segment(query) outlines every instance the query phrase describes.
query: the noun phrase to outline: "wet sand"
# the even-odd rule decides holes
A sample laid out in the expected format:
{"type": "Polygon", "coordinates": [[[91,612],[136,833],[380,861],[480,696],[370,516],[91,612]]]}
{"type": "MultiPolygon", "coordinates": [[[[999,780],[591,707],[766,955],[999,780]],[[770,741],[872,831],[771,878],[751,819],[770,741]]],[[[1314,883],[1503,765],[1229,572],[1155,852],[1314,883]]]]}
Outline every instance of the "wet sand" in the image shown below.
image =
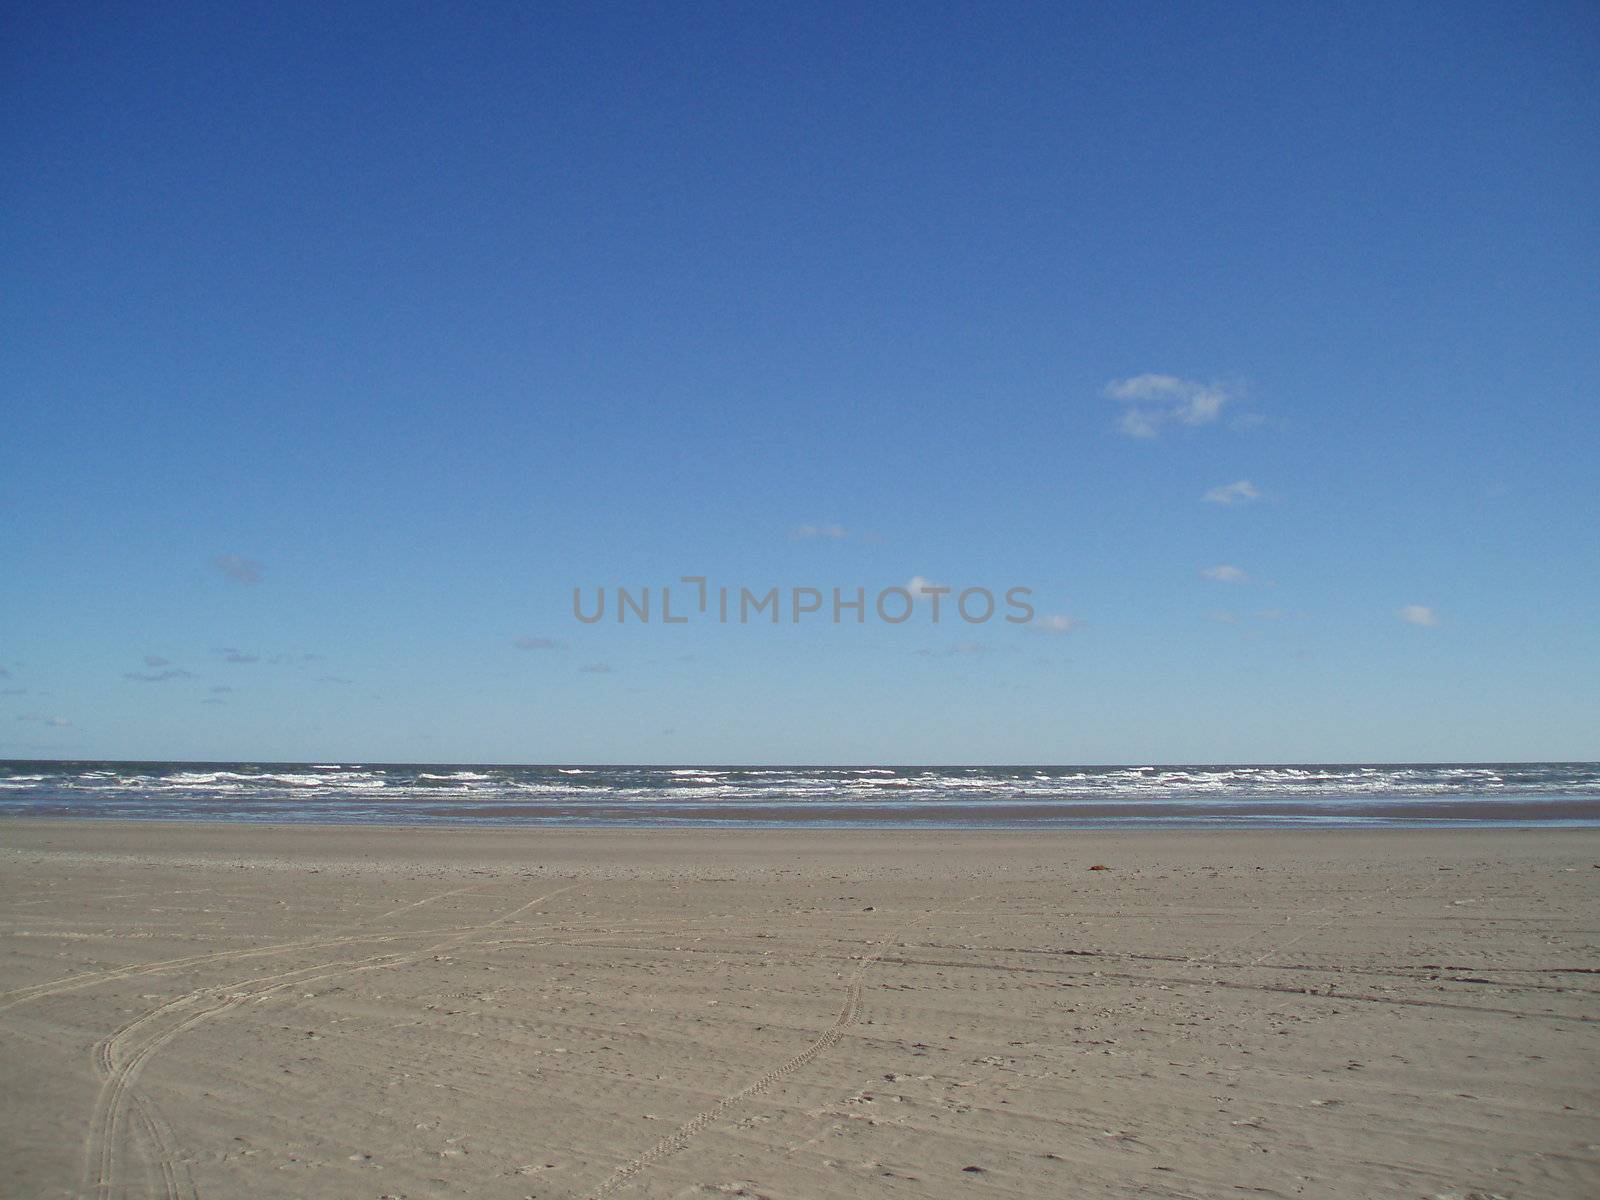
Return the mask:
{"type": "Polygon", "coordinates": [[[1600,1193],[1600,831],[1059,832],[1055,833],[706,832],[390,829],[4,820],[0,836],[0,1195],[23,1197],[435,1197],[1275,1196],[1566,1197],[1600,1193]]]}

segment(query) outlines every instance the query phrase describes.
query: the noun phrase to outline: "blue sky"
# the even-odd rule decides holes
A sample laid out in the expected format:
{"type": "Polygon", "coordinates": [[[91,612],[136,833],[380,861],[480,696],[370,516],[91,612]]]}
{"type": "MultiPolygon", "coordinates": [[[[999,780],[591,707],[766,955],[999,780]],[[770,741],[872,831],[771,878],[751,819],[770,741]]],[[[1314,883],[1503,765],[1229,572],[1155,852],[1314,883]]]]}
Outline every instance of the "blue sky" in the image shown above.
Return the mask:
{"type": "Polygon", "coordinates": [[[0,203],[0,756],[440,761],[1082,762],[1600,758],[1599,218],[1600,12],[1591,5],[921,5],[12,7],[1,53],[0,203]],[[572,587],[669,585],[687,573],[738,587],[1030,586],[1038,624],[582,625],[571,617],[572,587]]]}

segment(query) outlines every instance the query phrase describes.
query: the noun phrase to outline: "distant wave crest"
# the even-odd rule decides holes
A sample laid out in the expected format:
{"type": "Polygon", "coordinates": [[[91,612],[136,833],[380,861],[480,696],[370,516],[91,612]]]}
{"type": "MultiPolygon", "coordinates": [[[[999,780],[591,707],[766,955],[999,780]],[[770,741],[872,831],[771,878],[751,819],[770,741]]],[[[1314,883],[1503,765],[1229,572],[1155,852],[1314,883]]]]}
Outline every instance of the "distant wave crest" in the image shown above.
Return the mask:
{"type": "Polygon", "coordinates": [[[940,767],[575,767],[421,766],[345,763],[53,763],[0,762],[0,814],[290,822],[478,823],[685,826],[1069,827],[1171,825],[1600,824],[1600,763],[1352,764],[940,767]]]}

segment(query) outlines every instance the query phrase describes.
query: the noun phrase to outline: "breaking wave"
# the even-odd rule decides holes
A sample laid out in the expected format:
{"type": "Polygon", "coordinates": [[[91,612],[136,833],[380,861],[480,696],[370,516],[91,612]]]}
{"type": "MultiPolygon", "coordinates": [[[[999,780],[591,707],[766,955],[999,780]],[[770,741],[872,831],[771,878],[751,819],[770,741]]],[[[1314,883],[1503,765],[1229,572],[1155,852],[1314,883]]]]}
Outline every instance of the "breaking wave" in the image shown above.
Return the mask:
{"type": "Polygon", "coordinates": [[[682,826],[1093,827],[1164,825],[1600,825],[1600,763],[1457,764],[1354,764],[941,767],[534,766],[369,764],[38,762],[0,762],[0,815],[402,824],[465,823],[682,826]]]}

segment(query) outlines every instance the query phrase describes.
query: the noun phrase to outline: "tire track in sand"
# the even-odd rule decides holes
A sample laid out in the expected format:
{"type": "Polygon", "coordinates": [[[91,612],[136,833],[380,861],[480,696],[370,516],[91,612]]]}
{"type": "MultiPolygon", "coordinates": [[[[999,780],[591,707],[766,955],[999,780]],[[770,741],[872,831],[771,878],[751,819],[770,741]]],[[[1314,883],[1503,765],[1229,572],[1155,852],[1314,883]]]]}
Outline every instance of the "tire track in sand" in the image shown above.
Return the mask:
{"type": "Polygon", "coordinates": [[[117,1194],[129,1110],[137,1114],[152,1142],[152,1160],[159,1172],[166,1200],[182,1200],[185,1195],[197,1199],[199,1194],[153,1107],[133,1089],[140,1073],[154,1055],[182,1033],[206,1021],[290,988],[367,971],[390,969],[465,945],[481,934],[504,926],[532,908],[580,885],[573,883],[530,899],[489,922],[467,927],[434,944],[411,952],[377,955],[340,964],[321,963],[218,986],[197,989],[148,1011],[102,1040],[96,1047],[96,1066],[104,1077],[86,1132],[83,1159],[83,1194],[107,1200],[117,1194]],[[156,1031],[141,1042],[140,1036],[167,1016],[181,1017],[176,1023],[156,1031]]]}
{"type": "MultiPolygon", "coordinates": [[[[47,982],[0,992],[0,1012],[37,1000],[103,983],[209,964],[304,949],[316,949],[362,941],[379,942],[403,938],[429,935],[437,929],[404,933],[348,933],[338,936],[317,935],[312,937],[262,946],[223,950],[125,967],[83,973],[47,982]]],[[[347,928],[355,930],[450,896],[481,889],[489,885],[478,884],[436,893],[357,923],[347,928]]]]}
{"type": "MultiPolygon", "coordinates": [[[[584,1195],[583,1200],[601,1200],[656,1162],[682,1150],[699,1134],[743,1103],[765,1092],[782,1080],[809,1064],[840,1041],[847,1030],[856,1024],[861,1014],[864,978],[868,970],[885,956],[895,940],[914,925],[950,909],[927,912],[906,922],[881,939],[876,950],[861,959],[847,981],[844,998],[835,1021],[808,1046],[737,1091],[723,1098],[664,1137],[631,1161],[617,1168],[595,1188],[584,1195]]],[[[974,895],[950,907],[958,908],[974,900],[974,895]]]]}

